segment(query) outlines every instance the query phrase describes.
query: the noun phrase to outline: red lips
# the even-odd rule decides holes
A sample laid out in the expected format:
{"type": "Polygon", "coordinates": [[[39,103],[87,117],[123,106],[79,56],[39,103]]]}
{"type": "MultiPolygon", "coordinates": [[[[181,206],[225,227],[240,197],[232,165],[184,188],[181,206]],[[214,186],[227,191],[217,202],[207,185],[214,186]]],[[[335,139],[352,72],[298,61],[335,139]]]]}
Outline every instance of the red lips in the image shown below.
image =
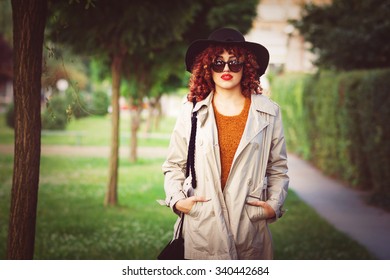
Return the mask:
{"type": "Polygon", "coordinates": [[[222,79],[226,81],[230,80],[234,77],[232,75],[228,74],[224,74],[221,76],[221,80],[222,79]]]}

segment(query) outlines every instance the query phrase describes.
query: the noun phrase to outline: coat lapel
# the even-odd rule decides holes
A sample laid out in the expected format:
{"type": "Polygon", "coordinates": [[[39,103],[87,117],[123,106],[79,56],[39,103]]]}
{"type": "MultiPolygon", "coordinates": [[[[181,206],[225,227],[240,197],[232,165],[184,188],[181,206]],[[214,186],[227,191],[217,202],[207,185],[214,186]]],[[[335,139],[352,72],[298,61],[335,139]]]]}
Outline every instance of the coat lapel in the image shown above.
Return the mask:
{"type": "Polygon", "coordinates": [[[275,111],[269,98],[262,95],[252,95],[251,100],[251,106],[249,111],[248,118],[242,137],[236,152],[232,163],[232,167],[237,159],[245,148],[263,129],[269,125],[268,118],[266,118],[266,114],[272,115],[276,115],[275,111]]]}

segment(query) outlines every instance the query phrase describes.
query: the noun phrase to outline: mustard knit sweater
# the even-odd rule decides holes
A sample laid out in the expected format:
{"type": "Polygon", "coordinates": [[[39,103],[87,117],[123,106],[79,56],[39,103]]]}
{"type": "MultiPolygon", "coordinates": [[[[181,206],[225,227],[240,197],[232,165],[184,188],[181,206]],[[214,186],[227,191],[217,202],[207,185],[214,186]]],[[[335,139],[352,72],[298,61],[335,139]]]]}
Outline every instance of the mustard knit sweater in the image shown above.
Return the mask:
{"type": "Polygon", "coordinates": [[[226,184],[234,156],[240,142],[246,123],[249,111],[251,100],[246,97],[245,102],[243,109],[239,115],[231,116],[226,116],[219,113],[216,108],[213,101],[213,106],[214,110],[218,133],[218,138],[220,150],[221,166],[221,179],[222,191],[226,184]]]}

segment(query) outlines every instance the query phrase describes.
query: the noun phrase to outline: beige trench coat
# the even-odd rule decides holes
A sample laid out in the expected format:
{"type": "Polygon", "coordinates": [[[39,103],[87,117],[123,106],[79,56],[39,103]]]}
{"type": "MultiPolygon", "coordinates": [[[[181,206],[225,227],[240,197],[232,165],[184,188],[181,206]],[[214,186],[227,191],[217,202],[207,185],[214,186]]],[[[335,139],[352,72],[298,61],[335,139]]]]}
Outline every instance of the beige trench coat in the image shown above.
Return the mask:
{"type": "MultiPolygon", "coordinates": [[[[197,187],[194,192],[196,196],[203,196],[211,201],[205,202],[197,202],[185,217],[183,231],[185,242],[185,259],[273,259],[272,240],[268,225],[283,215],[282,207],[287,194],[289,179],[287,175],[287,157],[282,123],[279,106],[264,95],[252,95],[252,100],[245,129],[234,158],[226,185],[222,193],[221,184],[221,169],[217,130],[212,104],[213,92],[206,99],[197,103],[194,109],[198,114],[195,155],[195,164],[197,187]],[[265,200],[276,211],[276,217],[272,220],[266,220],[262,208],[246,204],[247,200],[265,200]]],[[[191,178],[185,178],[185,171],[191,123],[192,102],[185,102],[172,134],[168,155],[162,167],[165,177],[164,187],[166,194],[165,204],[178,214],[173,206],[178,200],[186,198],[191,187],[191,178]]],[[[179,217],[175,227],[175,233],[178,225],[179,217]]]]}

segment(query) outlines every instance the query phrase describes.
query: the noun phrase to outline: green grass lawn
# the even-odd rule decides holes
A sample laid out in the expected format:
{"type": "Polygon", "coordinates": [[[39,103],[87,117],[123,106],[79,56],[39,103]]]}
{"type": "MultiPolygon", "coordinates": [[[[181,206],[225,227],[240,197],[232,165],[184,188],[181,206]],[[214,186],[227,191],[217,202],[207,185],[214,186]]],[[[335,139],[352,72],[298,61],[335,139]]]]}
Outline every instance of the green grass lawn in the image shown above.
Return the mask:
{"type": "MultiPolygon", "coordinates": [[[[156,203],[156,199],[164,198],[163,181],[161,166],[163,159],[149,160],[141,160],[132,165],[125,160],[120,161],[119,178],[119,207],[104,208],[103,203],[107,180],[108,160],[101,158],[74,158],[53,156],[41,158],[41,171],[37,225],[35,259],[154,259],[171,237],[175,216],[169,209],[156,203]]],[[[275,248],[275,259],[372,259],[370,255],[365,249],[345,235],[337,231],[298,198],[291,190],[287,199],[286,206],[289,210],[283,218],[271,226],[275,248]]],[[[0,259],[5,257],[9,205],[12,176],[12,157],[0,155],[0,259]]]]}
{"type": "MultiPolygon", "coordinates": [[[[65,131],[42,131],[42,138],[41,136],[42,145],[70,145],[93,146],[106,146],[110,145],[111,133],[111,121],[110,114],[106,116],[94,116],[78,119],[72,118],[65,131]]],[[[161,121],[158,129],[153,130],[150,136],[146,135],[145,121],[143,121],[140,130],[139,129],[138,142],[139,146],[152,147],[150,146],[168,147],[169,143],[169,136],[172,131],[175,120],[175,118],[164,117],[161,121]]],[[[0,114],[0,144],[12,144],[14,141],[14,131],[5,125],[5,114],[0,114]]],[[[120,122],[120,144],[123,146],[129,145],[130,137],[130,117],[123,115],[120,122]]]]}

